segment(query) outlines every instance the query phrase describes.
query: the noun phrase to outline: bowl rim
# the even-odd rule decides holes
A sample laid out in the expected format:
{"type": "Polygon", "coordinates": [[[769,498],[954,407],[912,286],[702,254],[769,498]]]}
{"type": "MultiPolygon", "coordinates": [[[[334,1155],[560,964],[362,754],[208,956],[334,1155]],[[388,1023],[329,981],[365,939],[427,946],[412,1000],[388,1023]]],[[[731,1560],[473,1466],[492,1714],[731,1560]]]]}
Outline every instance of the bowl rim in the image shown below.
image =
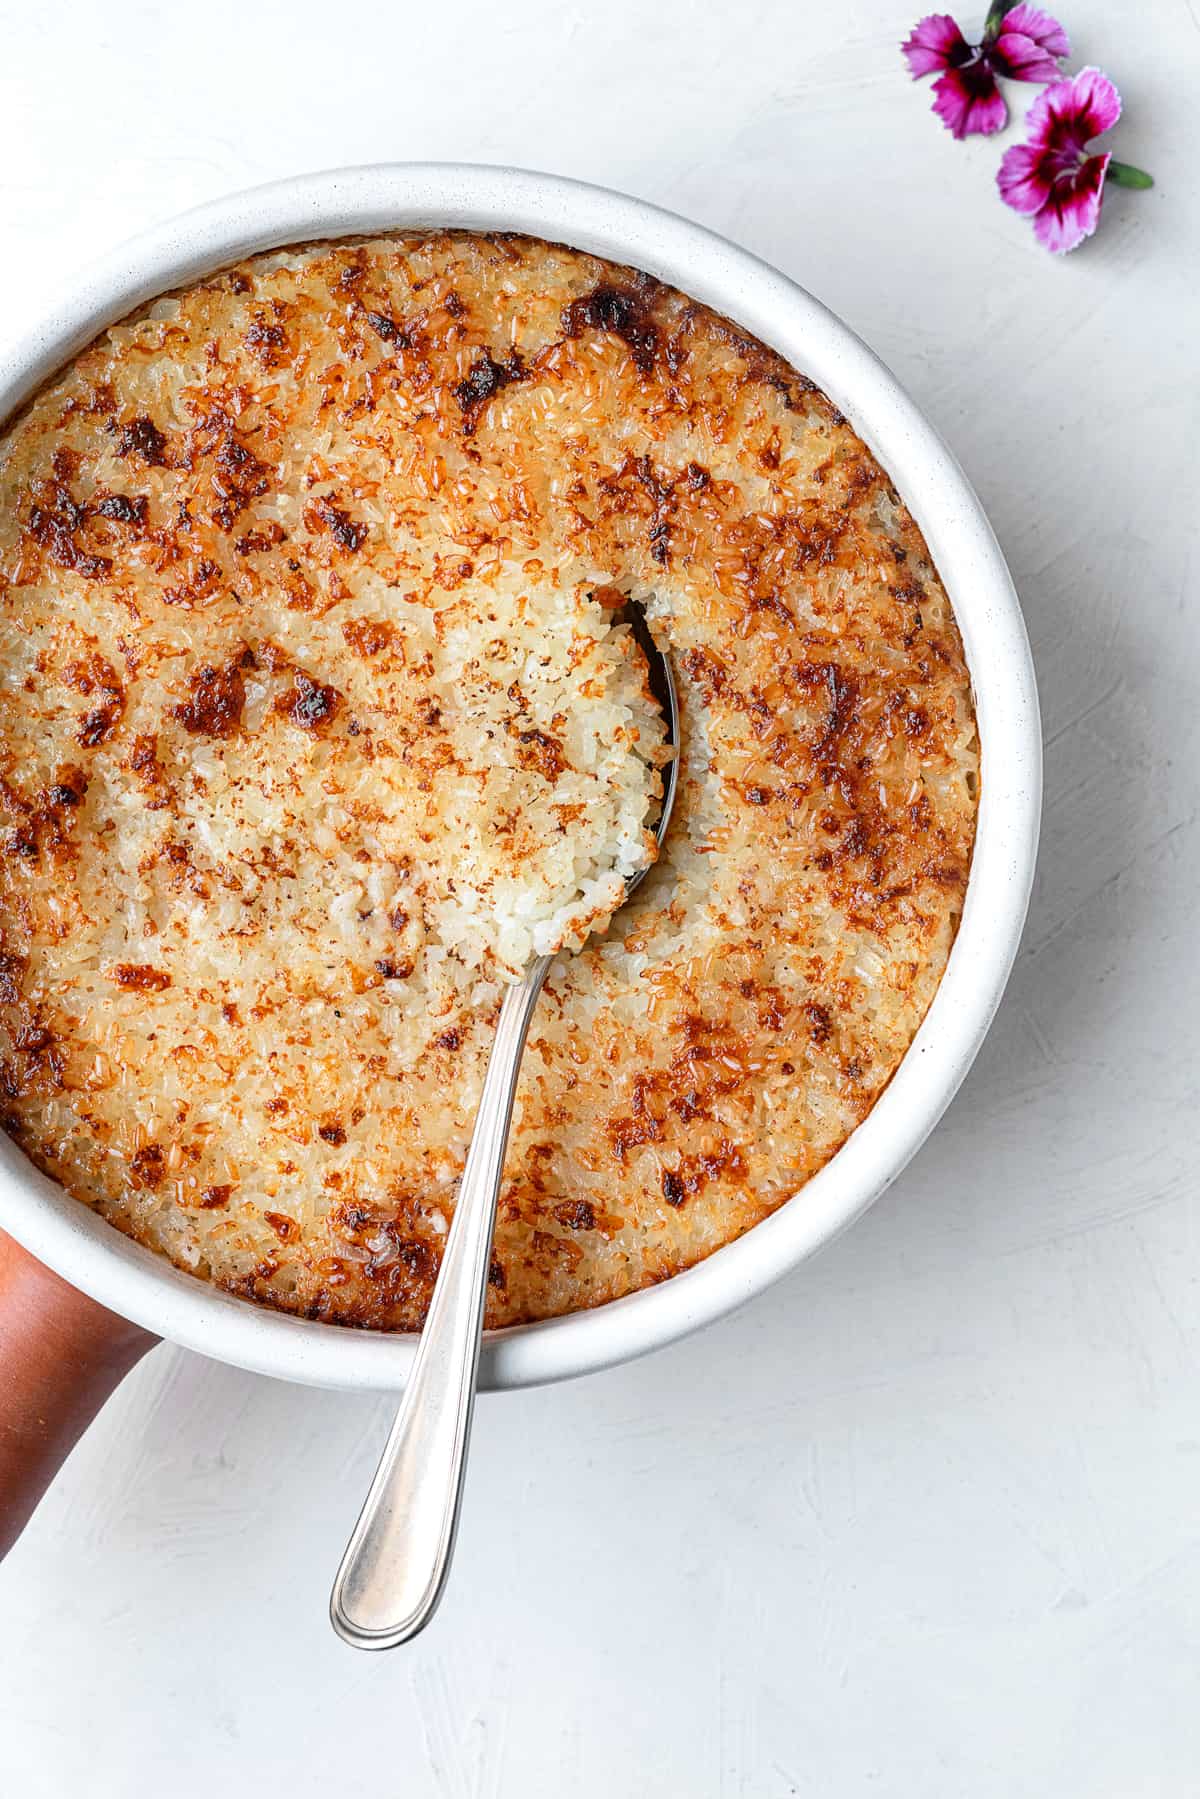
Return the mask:
{"type": "MultiPolygon", "coordinates": [[[[945,1110],[984,1040],[1017,952],[1034,873],[1041,804],[1041,732],[1033,664],[1018,599],[991,526],[957,461],[888,369],[849,327],[797,283],[721,235],[642,200],[569,178],[513,168],[457,163],[390,163],[313,172],[218,198],[132,238],[82,272],[70,294],[17,345],[0,347],[0,426],[98,332],[156,296],[248,255],[289,244],[419,227],[517,231],[557,241],[651,273],[741,324],[812,378],[841,410],[881,463],[920,526],[955,610],[975,691],[983,768],[974,857],[958,936],[931,1007],[891,1082],[840,1150],[798,1193],[742,1236],[665,1282],[604,1305],[485,1336],[479,1385],[491,1391],[536,1385],[595,1371],[665,1345],[736,1309],[834,1238],[866,1210],[908,1163],[945,1110]]],[[[201,1282],[125,1237],[44,1176],[0,1132],[0,1225],[61,1276],[111,1309],[188,1348],[253,1371],[315,1385],[363,1391],[403,1387],[417,1338],[348,1329],[280,1314],[201,1282]]]]}

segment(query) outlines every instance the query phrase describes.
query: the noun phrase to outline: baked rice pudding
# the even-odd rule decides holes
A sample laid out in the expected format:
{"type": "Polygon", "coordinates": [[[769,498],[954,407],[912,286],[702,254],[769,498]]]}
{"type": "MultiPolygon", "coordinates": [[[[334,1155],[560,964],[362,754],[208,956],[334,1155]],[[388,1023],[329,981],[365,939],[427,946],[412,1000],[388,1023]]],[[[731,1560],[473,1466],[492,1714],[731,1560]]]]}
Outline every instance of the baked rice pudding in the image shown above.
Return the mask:
{"type": "Polygon", "coordinates": [[[257,257],[149,306],[81,353],[0,437],[0,1101],[4,1128],[38,1166],[131,1237],[235,1293],[315,1319],[396,1331],[420,1326],[435,1278],[503,989],[530,954],[566,938],[531,1025],[500,1203],[486,1321],[498,1327],[598,1304],[674,1274],[739,1235],[797,1191],[867,1114],[910,1044],[945,968],[968,880],[978,796],[978,746],[968,674],[952,612],[918,530],[865,445],[812,383],[734,325],[645,275],[529,238],[435,231],[314,245],[257,257]],[[640,601],[674,667],[682,704],[679,790],[662,856],[603,933],[626,873],[645,863],[665,750],[620,605],[640,601]]]}

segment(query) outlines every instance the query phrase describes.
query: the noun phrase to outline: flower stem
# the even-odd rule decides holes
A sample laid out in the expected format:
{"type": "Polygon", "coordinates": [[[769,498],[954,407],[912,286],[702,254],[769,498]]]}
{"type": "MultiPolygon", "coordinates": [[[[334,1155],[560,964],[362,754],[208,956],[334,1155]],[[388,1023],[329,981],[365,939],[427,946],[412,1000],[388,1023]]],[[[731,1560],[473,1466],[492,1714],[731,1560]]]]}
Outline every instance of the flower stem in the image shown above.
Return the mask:
{"type": "Polygon", "coordinates": [[[1148,173],[1132,165],[1114,159],[1109,162],[1107,169],[1107,181],[1119,187],[1138,190],[1145,190],[1154,187],[1153,177],[1148,173]]]}
{"type": "Polygon", "coordinates": [[[1003,19],[1011,8],[1015,0],[992,0],[984,25],[984,41],[988,42],[998,36],[1003,19]]]}

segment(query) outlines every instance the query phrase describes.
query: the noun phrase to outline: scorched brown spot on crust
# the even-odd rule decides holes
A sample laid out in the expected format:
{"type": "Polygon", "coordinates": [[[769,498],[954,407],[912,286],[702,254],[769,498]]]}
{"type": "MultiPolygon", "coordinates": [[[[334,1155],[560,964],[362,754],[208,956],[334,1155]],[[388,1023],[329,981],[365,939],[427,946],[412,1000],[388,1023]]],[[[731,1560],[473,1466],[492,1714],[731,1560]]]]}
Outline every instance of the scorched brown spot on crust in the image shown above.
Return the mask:
{"type": "Polygon", "coordinates": [[[11,829],[3,841],[5,853],[31,862],[43,854],[54,860],[68,860],[78,853],[72,839],[79,822],[78,814],[88,791],[89,779],[78,766],[64,764],[54,771],[54,778],[30,799],[13,784],[0,777],[0,819],[11,823],[11,829]]]}
{"type": "Polygon", "coordinates": [[[347,644],[356,655],[365,658],[377,656],[392,642],[395,635],[395,628],[389,621],[374,619],[355,619],[342,624],[342,633],[347,644]]]}
{"type": "Polygon", "coordinates": [[[76,726],[75,741],[85,748],[94,749],[105,743],[112,734],[123,713],[125,702],[124,686],[112,665],[104,656],[94,654],[69,662],[63,671],[63,683],[86,698],[89,706],[76,726]]]}
{"type": "Polygon", "coordinates": [[[119,987],[142,992],[163,992],[172,985],[171,975],[164,970],[147,964],[132,964],[120,963],[113,968],[112,976],[119,987]]]}
{"type": "Polygon", "coordinates": [[[374,333],[386,343],[401,349],[412,348],[411,337],[397,321],[385,314],[369,309],[364,315],[366,322],[374,333]]]}
{"type": "Polygon", "coordinates": [[[233,737],[240,727],[245,701],[245,668],[254,664],[252,653],[244,650],[237,658],[219,667],[206,664],[189,677],[189,699],[171,709],[173,715],[190,734],[226,739],[233,737]]]}
{"type": "Polygon", "coordinates": [[[132,496],[122,494],[112,494],[100,500],[95,509],[98,516],[123,524],[141,527],[147,522],[148,503],[144,495],[132,496]]]}
{"type": "Polygon", "coordinates": [[[573,1231],[593,1231],[596,1227],[596,1216],[594,1208],[587,1200],[578,1199],[555,1207],[554,1215],[560,1224],[573,1231]]]}
{"type": "Polygon", "coordinates": [[[353,520],[348,511],[337,505],[328,496],[315,500],[305,511],[305,521],[311,529],[327,532],[342,549],[352,554],[361,548],[367,537],[367,527],[353,520]]]}
{"type": "Polygon", "coordinates": [[[524,378],[525,370],[521,358],[513,352],[502,362],[496,362],[487,351],[480,351],[476,357],[466,378],[456,384],[453,391],[464,417],[465,429],[473,431],[486,404],[500,389],[524,378]]]}
{"type": "Polygon", "coordinates": [[[134,457],[150,467],[160,467],[165,465],[167,444],[164,434],[152,420],[146,417],[138,417],[121,427],[117,443],[117,455],[122,458],[134,457]]]}
{"type": "Polygon", "coordinates": [[[251,324],[245,335],[245,345],[262,367],[269,370],[279,367],[285,362],[288,343],[286,330],[280,322],[260,316],[251,324]]]}
{"type": "Polygon", "coordinates": [[[139,733],[133,738],[126,765],[146,793],[152,795],[164,784],[164,771],[157,755],[157,736],[153,733],[139,733]]]}
{"type": "Polygon", "coordinates": [[[54,564],[91,580],[101,580],[111,572],[111,557],[93,552],[80,544],[79,534],[88,521],[88,511],[74,500],[65,486],[53,481],[38,484],[38,499],[29,512],[29,534],[54,564]]]}
{"type": "Polygon", "coordinates": [[[625,343],[636,366],[642,374],[649,374],[653,367],[658,341],[657,330],[647,311],[647,298],[654,285],[643,276],[641,288],[634,290],[601,284],[587,294],[574,299],[563,309],[561,322],[564,335],[569,339],[580,338],[587,330],[615,335],[625,343]]]}
{"type": "Polygon", "coordinates": [[[15,1005],[20,1002],[21,993],[20,982],[25,963],[25,959],[6,951],[0,951],[0,1004],[15,1005]]]}
{"type": "MultiPolygon", "coordinates": [[[[113,328],[47,384],[0,439],[0,1110],[26,1155],[127,1234],[254,1301],[338,1325],[408,1331],[422,1322],[450,1223],[499,1004],[498,982],[452,941],[428,872],[444,810],[477,788],[463,752],[464,697],[488,672],[464,653],[442,680],[469,617],[504,635],[545,595],[585,592],[608,631],[631,595],[645,603],[680,684],[685,755],[667,852],[603,938],[557,958],[530,1034],[497,1223],[486,1320],[493,1328],[606,1302],[690,1266],[770,1213],[827,1163],[887,1085],[927,1011],[952,944],[970,867],[980,770],[969,681],[951,609],[921,536],[885,474],[814,384],[730,321],[636,271],[521,237],[424,232],[253,258],[113,328]]],[[[575,722],[514,704],[496,730],[513,776],[552,789],[573,747],[575,722]]],[[[520,807],[499,803],[493,822],[518,859],[543,849],[522,837],[520,807]]],[[[568,850],[588,819],[565,804],[546,834],[568,850]]]]}
{"type": "Polygon", "coordinates": [[[267,493],[270,485],[270,471],[233,424],[222,406],[216,406],[199,424],[191,434],[190,460],[208,465],[209,517],[222,531],[229,532],[252,503],[267,493]]]}
{"type": "Polygon", "coordinates": [[[276,700],[276,709],[286,715],[294,725],[305,731],[314,732],[321,730],[331,722],[340,705],[341,697],[335,687],[318,682],[304,672],[297,671],[290,691],[276,700]]]}
{"type": "Polygon", "coordinates": [[[166,1170],[166,1154],[160,1145],[151,1142],[135,1152],[129,1161],[129,1171],[135,1186],[141,1188],[157,1188],[164,1178],[166,1170]]]}
{"type": "Polygon", "coordinates": [[[393,958],[379,958],[375,963],[376,970],[384,980],[405,980],[413,973],[414,963],[410,960],[399,961],[393,958]]]}
{"type": "Polygon", "coordinates": [[[832,1022],[828,1008],[815,1002],[811,1002],[803,1007],[804,1016],[808,1023],[812,1041],[819,1045],[825,1044],[829,1039],[832,1029],[832,1022]]]}
{"type": "Polygon", "coordinates": [[[566,766],[561,743],[550,734],[537,729],[515,730],[518,758],[523,766],[535,769],[548,781],[553,782],[566,766]]]}
{"type": "Polygon", "coordinates": [[[166,605],[191,609],[202,608],[218,595],[222,579],[221,565],[210,556],[186,559],[179,577],[174,584],[165,588],[162,598],[166,605]]]}

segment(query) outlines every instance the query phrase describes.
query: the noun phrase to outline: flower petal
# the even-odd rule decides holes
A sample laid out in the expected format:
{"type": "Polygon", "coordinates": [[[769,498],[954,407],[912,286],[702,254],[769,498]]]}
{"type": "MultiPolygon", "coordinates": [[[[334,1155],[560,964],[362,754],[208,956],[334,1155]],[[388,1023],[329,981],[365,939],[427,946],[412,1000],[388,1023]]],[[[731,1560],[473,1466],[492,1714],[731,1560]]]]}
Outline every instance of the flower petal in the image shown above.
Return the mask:
{"type": "Polygon", "coordinates": [[[989,55],[996,72],[1011,79],[1030,82],[1048,82],[1056,80],[1059,72],[1057,61],[1032,40],[1020,34],[1004,32],[999,36],[989,55]]]}
{"type": "Polygon", "coordinates": [[[1061,114],[1054,109],[1069,98],[1069,94],[1073,89],[1073,83],[1068,79],[1046,87],[1030,108],[1024,121],[1029,143],[1044,149],[1055,128],[1061,114]]]}
{"type": "Polygon", "coordinates": [[[999,36],[1008,33],[1018,34],[1031,40],[1050,56],[1057,59],[1069,56],[1070,46],[1067,34],[1061,24],[1050,15],[1031,5],[1021,3],[1011,8],[1001,20],[999,36]]]}
{"type": "Polygon", "coordinates": [[[1059,79],[1058,57],[1031,36],[1004,28],[988,53],[996,72],[1012,79],[1033,82],[1051,82],[1059,79]]]}
{"type": "Polygon", "coordinates": [[[1008,117],[1007,106],[986,64],[977,64],[971,70],[949,69],[935,81],[933,111],[959,141],[971,134],[991,135],[1004,128],[1008,117]]]}
{"type": "Polygon", "coordinates": [[[1019,213],[1026,216],[1038,213],[1051,197],[1051,184],[1043,169],[1041,150],[1035,145],[1024,144],[1012,147],[1003,156],[996,179],[1001,196],[1007,205],[1019,213]]]}
{"type": "Polygon", "coordinates": [[[1088,159],[1071,185],[1057,184],[1049,201],[1035,217],[1034,230],[1037,240],[1052,253],[1062,254],[1075,248],[1095,231],[1099,219],[1105,175],[1110,157],[1106,152],[1088,159]]]}
{"type": "Polygon", "coordinates": [[[1064,138],[1081,146],[1117,123],[1121,113],[1121,98],[1113,83],[1096,68],[1087,67],[1075,76],[1047,86],[1030,109],[1025,121],[1030,141],[1047,148],[1053,143],[1062,144],[1064,138]]]}
{"type": "Polygon", "coordinates": [[[956,21],[949,14],[932,14],[921,19],[901,48],[913,78],[918,79],[933,72],[949,68],[954,60],[964,60],[969,53],[969,48],[956,21]]]}
{"type": "Polygon", "coordinates": [[[1074,108],[1084,140],[1100,135],[1115,126],[1121,116],[1122,106],[1120,95],[1113,82],[1097,68],[1089,66],[1080,71],[1073,79],[1074,108]]]}

